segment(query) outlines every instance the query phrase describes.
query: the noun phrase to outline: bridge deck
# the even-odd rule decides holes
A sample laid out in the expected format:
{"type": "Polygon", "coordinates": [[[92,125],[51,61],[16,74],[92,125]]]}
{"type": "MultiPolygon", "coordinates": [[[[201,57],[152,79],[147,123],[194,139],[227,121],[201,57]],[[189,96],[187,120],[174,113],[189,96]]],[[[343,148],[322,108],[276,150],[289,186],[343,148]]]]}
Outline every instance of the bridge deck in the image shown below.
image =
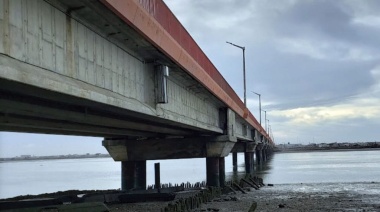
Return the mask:
{"type": "Polygon", "coordinates": [[[210,91],[226,104],[240,116],[244,118],[258,131],[272,142],[268,135],[249,110],[246,108],[241,100],[212,63],[166,5],[163,1],[152,1],[146,0],[134,1],[112,0],[100,0],[123,20],[140,32],[156,47],[164,53],[187,72],[196,79],[210,91]]]}

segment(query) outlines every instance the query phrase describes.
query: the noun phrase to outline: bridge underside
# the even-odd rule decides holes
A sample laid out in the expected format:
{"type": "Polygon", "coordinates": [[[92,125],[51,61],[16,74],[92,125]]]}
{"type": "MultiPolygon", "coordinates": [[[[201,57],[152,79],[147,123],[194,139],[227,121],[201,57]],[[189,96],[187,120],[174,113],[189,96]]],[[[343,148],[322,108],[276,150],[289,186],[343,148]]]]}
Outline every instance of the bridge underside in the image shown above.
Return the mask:
{"type": "Polygon", "coordinates": [[[118,137],[139,139],[150,138],[164,138],[170,136],[205,136],[215,134],[178,123],[171,123],[170,121],[103,104],[39,88],[3,79],[0,79],[0,130],[5,131],[55,134],[74,135],[105,137],[118,137]]]}

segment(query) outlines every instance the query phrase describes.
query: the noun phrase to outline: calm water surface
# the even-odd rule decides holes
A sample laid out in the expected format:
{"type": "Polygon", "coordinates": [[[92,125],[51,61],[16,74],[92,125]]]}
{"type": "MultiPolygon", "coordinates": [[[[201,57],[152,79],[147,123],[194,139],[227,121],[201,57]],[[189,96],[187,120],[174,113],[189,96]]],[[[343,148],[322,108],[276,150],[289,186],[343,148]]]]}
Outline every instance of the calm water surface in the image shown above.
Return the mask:
{"type": "MultiPolygon", "coordinates": [[[[4,198],[28,194],[38,194],[42,193],[73,189],[116,189],[120,188],[120,162],[115,162],[110,158],[100,158],[98,159],[76,159],[6,162],[0,163],[0,198],[4,198]]],[[[327,152],[283,153],[275,154],[271,160],[264,166],[255,166],[255,170],[256,174],[264,178],[265,183],[283,184],[288,183],[355,182],[380,182],[380,150],[374,151],[349,151],[327,152]]],[[[154,184],[154,163],[160,162],[161,170],[161,181],[164,183],[180,183],[188,181],[192,183],[206,180],[205,163],[205,159],[183,159],[181,160],[170,160],[148,161],[147,166],[147,184],[154,184]]],[[[244,155],[239,153],[238,158],[239,165],[237,174],[232,172],[232,156],[226,157],[226,172],[227,178],[244,175],[244,155]]]]}
{"type": "Polygon", "coordinates": [[[288,183],[323,183],[330,182],[334,183],[339,182],[380,182],[380,150],[372,150],[368,151],[345,151],[311,152],[287,153],[283,153],[275,154],[271,161],[257,173],[264,178],[264,182],[269,183],[281,184],[288,183]]]}

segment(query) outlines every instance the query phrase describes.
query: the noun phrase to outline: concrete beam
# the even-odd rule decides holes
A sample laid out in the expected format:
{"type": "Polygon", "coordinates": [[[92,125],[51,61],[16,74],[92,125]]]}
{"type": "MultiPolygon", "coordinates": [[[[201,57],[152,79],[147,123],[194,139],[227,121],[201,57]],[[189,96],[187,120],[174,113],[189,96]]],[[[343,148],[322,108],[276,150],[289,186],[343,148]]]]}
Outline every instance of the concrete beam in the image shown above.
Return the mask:
{"type": "Polygon", "coordinates": [[[261,139],[262,135],[258,132],[260,131],[254,130],[255,131],[254,134],[254,140],[257,144],[261,142],[261,139]]]}
{"type": "MultiPolygon", "coordinates": [[[[159,122],[173,125],[173,127],[178,126],[204,132],[219,133],[223,133],[220,128],[198,121],[193,118],[177,114],[162,108],[158,110],[133,98],[126,97],[115,92],[66,76],[35,66],[28,64],[5,55],[0,55],[0,80],[11,82],[9,89],[13,92],[13,87],[27,85],[34,89],[39,89],[45,93],[52,93],[61,97],[65,95],[74,101],[91,102],[95,105],[99,105],[104,109],[117,109],[131,113],[138,117],[144,117],[155,122],[159,122]]],[[[28,90],[22,89],[18,92],[28,93],[28,90]]],[[[74,117],[84,118],[82,113],[82,116],[75,115],[74,117]]],[[[4,109],[12,109],[12,107],[4,107],[4,109]]],[[[93,123],[99,123],[99,121],[90,121],[93,123]]],[[[44,98],[44,95],[40,94],[40,98],[44,98]]],[[[132,121],[131,128],[134,124],[132,121]]],[[[49,96],[49,99],[54,97],[49,96]]],[[[63,114],[61,112],[57,114],[63,114]]]]}
{"type": "MultiPolygon", "coordinates": [[[[57,124],[69,123],[72,122],[96,126],[97,127],[121,129],[126,129],[125,133],[120,134],[116,133],[113,135],[122,135],[130,131],[144,132],[160,134],[179,135],[192,135],[191,131],[172,128],[173,127],[163,127],[163,125],[153,125],[153,123],[148,124],[143,122],[139,123],[137,120],[130,121],[121,117],[122,119],[102,115],[93,111],[86,110],[86,108],[82,108],[82,111],[75,111],[68,107],[69,106],[62,103],[60,107],[56,105],[52,107],[53,104],[47,105],[42,105],[39,103],[21,102],[17,100],[5,99],[0,99],[0,106],[1,104],[0,113],[8,114],[41,119],[48,119],[52,123],[54,119],[57,124]]],[[[51,128],[52,125],[41,124],[40,127],[51,128]]],[[[70,125],[67,125],[67,131],[70,131],[70,125]]],[[[100,131],[95,131],[93,132],[97,133],[100,131]]],[[[18,119],[13,119],[17,122],[18,119]]]]}
{"type": "Polygon", "coordinates": [[[233,142],[237,142],[236,131],[236,121],[235,112],[228,108],[227,111],[227,130],[228,140],[233,142]]]}
{"type": "Polygon", "coordinates": [[[219,141],[218,137],[204,136],[206,137],[186,138],[156,139],[137,140],[117,139],[103,139],[103,145],[111,155],[115,161],[134,161],[145,160],[168,159],[191,158],[220,157],[224,157],[229,154],[235,143],[227,140],[225,141],[219,141]]]}
{"type": "Polygon", "coordinates": [[[240,153],[245,152],[246,146],[246,142],[242,142],[238,141],[240,142],[236,142],[232,150],[230,151],[235,153],[237,152],[240,153]]]}
{"type": "Polygon", "coordinates": [[[73,135],[91,136],[108,137],[113,137],[116,135],[122,136],[143,137],[155,137],[160,135],[158,133],[154,133],[124,129],[120,128],[99,126],[84,123],[68,122],[59,122],[55,120],[46,119],[42,119],[35,117],[21,116],[17,116],[10,114],[0,114],[0,129],[6,131],[19,132],[42,133],[54,134],[73,135]]]}
{"type": "Polygon", "coordinates": [[[245,145],[245,152],[250,152],[252,153],[253,151],[254,153],[257,145],[255,142],[246,142],[245,145]]]}
{"type": "Polygon", "coordinates": [[[208,141],[210,142],[206,142],[206,157],[226,157],[230,153],[232,149],[235,144],[235,142],[227,141],[221,142],[223,141],[208,141]]]}

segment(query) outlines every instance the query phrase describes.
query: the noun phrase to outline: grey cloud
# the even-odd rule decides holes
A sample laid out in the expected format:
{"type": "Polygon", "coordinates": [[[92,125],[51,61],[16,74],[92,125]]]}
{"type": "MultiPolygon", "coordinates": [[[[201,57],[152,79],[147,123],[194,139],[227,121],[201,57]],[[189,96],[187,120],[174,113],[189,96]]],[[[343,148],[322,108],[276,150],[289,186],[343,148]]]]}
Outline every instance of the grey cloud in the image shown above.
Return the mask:
{"type": "MultiPolygon", "coordinates": [[[[348,102],[356,98],[360,98],[371,90],[377,82],[369,72],[380,63],[380,26],[376,26],[370,23],[361,23],[356,20],[369,20],[374,17],[380,18],[380,2],[373,0],[364,1],[344,0],[333,1],[321,0],[316,1],[310,0],[288,1],[181,1],[186,3],[187,12],[182,10],[178,15],[186,17],[183,23],[239,96],[243,95],[241,66],[241,51],[225,45],[226,40],[246,46],[247,82],[247,98],[256,99],[255,95],[248,91],[254,91],[262,94],[262,99],[268,110],[285,110],[295,108],[315,106],[331,106],[348,102]],[[233,23],[227,30],[219,25],[233,23]],[[287,40],[293,42],[288,45],[281,45],[287,40]]],[[[289,123],[284,120],[275,121],[277,117],[273,117],[274,124],[290,127],[289,123]]],[[[324,128],[319,126],[314,129],[303,129],[304,133],[324,128]]],[[[332,138],[339,138],[340,130],[334,137],[333,132],[328,134],[332,138]]],[[[178,8],[172,8],[175,14],[178,8]]],[[[330,123],[334,127],[338,123],[330,123]]],[[[345,131],[348,135],[353,134],[345,131]]],[[[171,1],[167,0],[169,6],[171,1]]],[[[256,106],[251,107],[256,110],[256,106]]]]}
{"type": "MultiPolygon", "coordinates": [[[[306,37],[310,39],[322,40],[327,39],[336,42],[342,42],[351,45],[366,46],[367,48],[371,48],[375,45],[380,45],[380,39],[378,35],[380,29],[361,25],[359,24],[354,24],[355,18],[363,17],[363,12],[358,13],[357,11],[360,4],[370,4],[370,2],[365,1],[348,4],[343,1],[325,1],[300,1],[288,10],[285,14],[281,14],[281,18],[274,27],[276,27],[279,34],[288,37],[292,37],[299,38],[306,37]]],[[[368,6],[361,10],[369,11],[368,6]]],[[[379,12],[380,7],[376,5],[375,8],[377,7],[379,12]]],[[[379,17],[379,13],[374,15],[379,17]]]]}
{"type": "Polygon", "coordinates": [[[375,82],[370,72],[378,63],[374,62],[327,61],[321,61],[303,56],[275,52],[270,44],[263,44],[263,46],[256,46],[257,50],[253,58],[256,58],[253,65],[254,75],[251,88],[260,88],[265,95],[265,98],[279,103],[279,105],[273,105],[273,107],[278,107],[283,109],[284,106],[288,107],[303,106],[318,102],[323,103],[327,100],[332,99],[336,99],[342,101],[341,97],[352,96],[368,90],[375,82]]]}

